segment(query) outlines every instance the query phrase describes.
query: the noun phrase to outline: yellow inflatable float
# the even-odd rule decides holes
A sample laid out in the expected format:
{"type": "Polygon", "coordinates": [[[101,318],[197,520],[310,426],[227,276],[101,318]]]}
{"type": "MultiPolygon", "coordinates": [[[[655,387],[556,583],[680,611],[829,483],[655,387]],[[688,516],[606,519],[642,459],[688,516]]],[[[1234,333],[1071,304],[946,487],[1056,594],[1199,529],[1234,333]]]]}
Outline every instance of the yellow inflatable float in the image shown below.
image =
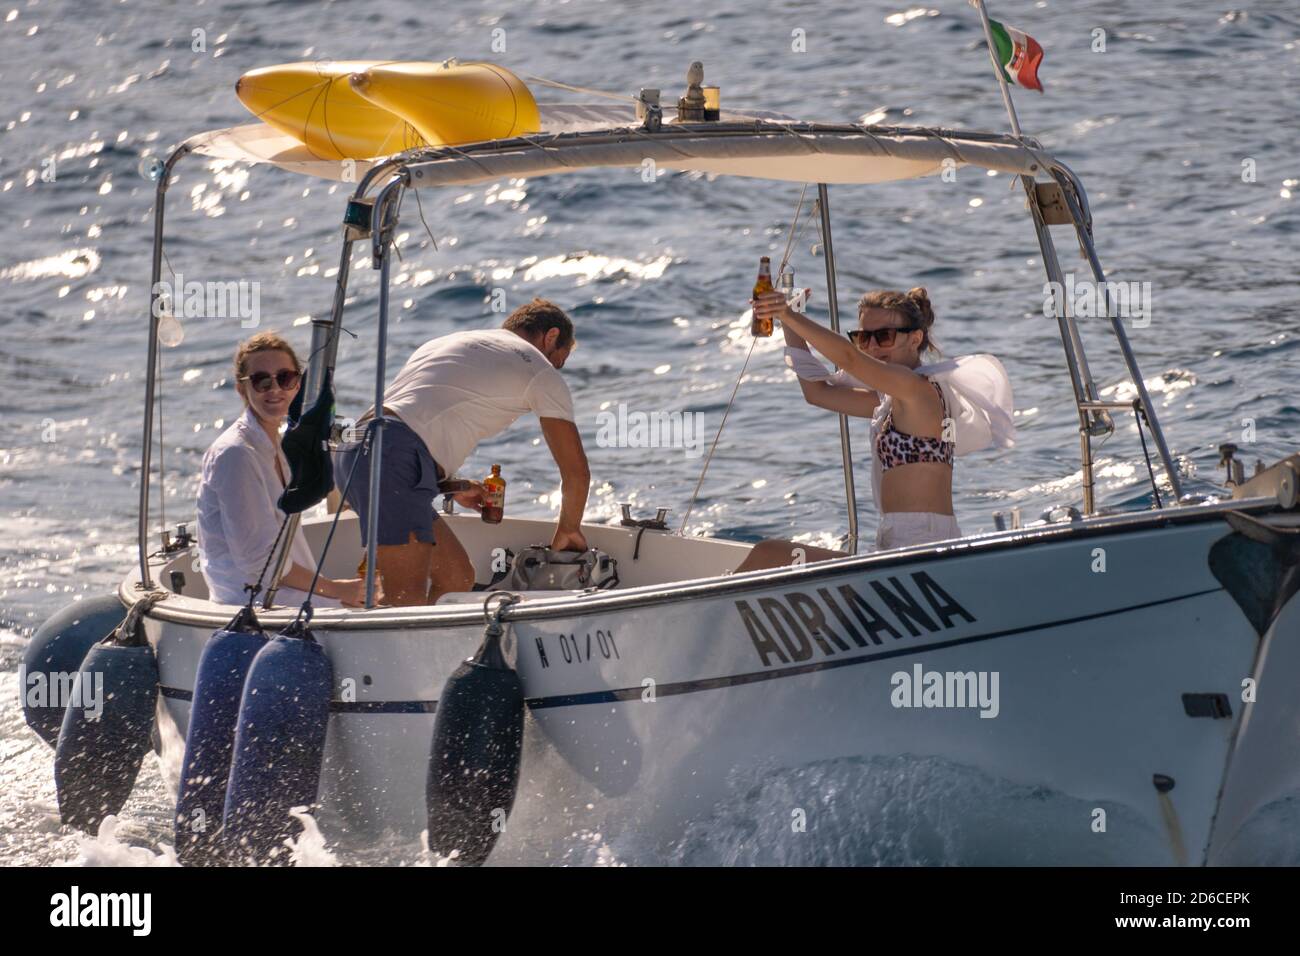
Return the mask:
{"type": "Polygon", "coordinates": [[[235,86],[239,99],[257,118],[303,142],[313,154],[322,159],[368,159],[427,145],[453,145],[507,137],[540,130],[540,117],[535,100],[525,84],[511,72],[493,64],[380,61],[329,61],[292,63],[255,69],[243,75],[235,86]]]}
{"type": "Polygon", "coordinates": [[[449,66],[428,62],[379,63],[350,77],[350,86],[359,96],[410,123],[429,144],[458,144],[510,137],[540,131],[540,114],[532,94],[519,78],[505,68],[485,63],[477,63],[449,66]]]}
{"type": "Polygon", "coordinates": [[[244,74],[236,84],[236,94],[249,111],[269,125],[302,141],[318,159],[363,159],[395,153],[427,144],[412,125],[384,109],[374,105],[354,93],[348,79],[351,74],[376,66],[379,61],[335,61],[331,62],[300,62],[259,68],[244,74]]]}

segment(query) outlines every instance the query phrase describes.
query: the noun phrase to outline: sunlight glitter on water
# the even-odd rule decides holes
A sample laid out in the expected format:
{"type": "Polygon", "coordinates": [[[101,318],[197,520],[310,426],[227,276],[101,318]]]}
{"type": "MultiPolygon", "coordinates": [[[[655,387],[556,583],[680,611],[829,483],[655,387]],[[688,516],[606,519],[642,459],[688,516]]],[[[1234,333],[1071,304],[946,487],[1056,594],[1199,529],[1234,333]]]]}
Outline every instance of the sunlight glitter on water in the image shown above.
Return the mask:
{"type": "MultiPolygon", "coordinates": [[[[33,627],[74,595],[107,593],[134,562],[152,186],[138,174],[142,156],[163,156],[190,134],[250,120],[230,94],[232,79],[278,50],[304,58],[340,55],[327,24],[286,23],[272,8],[243,10],[238,32],[211,31],[208,56],[191,56],[187,37],[160,37],[145,8],[121,3],[103,17],[57,16],[73,3],[13,4],[0,37],[5,60],[27,70],[5,115],[6,163],[3,282],[8,306],[0,401],[11,429],[0,446],[0,488],[5,496],[0,619],[8,626],[0,730],[6,785],[0,797],[0,853],[6,862],[169,860],[171,797],[150,754],[134,798],[111,834],[83,839],[59,827],[49,752],[14,708],[20,644],[33,627]],[[41,179],[44,158],[55,159],[57,182],[41,179]],[[59,438],[41,441],[48,420],[59,438]]],[[[1106,71],[1076,41],[1113,12],[1103,3],[1035,6],[1051,96],[1014,95],[1025,130],[1067,157],[1089,186],[1102,260],[1121,275],[1152,279],[1163,292],[1157,329],[1132,339],[1179,463],[1213,474],[1219,441],[1235,440],[1243,414],[1268,423],[1251,455],[1272,460],[1297,448],[1294,276],[1295,180],[1286,97],[1256,96],[1245,111],[1232,91],[1294,89],[1293,60],[1255,55],[1259,43],[1291,51],[1299,24],[1289,12],[1202,11],[1168,0],[1145,5],[1141,24],[1112,31],[1106,71]],[[1242,141],[1260,158],[1258,185],[1241,180],[1242,141]],[[1205,83],[1228,93],[1205,100],[1205,83]]],[[[497,323],[484,290],[499,285],[514,303],[542,294],[574,312],[583,346],[566,368],[588,442],[597,410],[633,394],[642,407],[673,409],[695,401],[717,420],[751,347],[745,303],[757,255],[780,256],[800,186],[671,173],[648,185],[602,170],[422,192],[423,212],[439,240],[435,251],[411,202],[402,209],[402,323],[391,328],[390,372],[427,337],[497,323]]],[[[1006,129],[970,8],[830,9],[799,65],[799,83],[759,53],[770,40],[785,57],[790,37],[726,26],[775,14],[725,2],[685,18],[659,5],[626,5],[617,17],[592,17],[584,4],[559,4],[509,20],[512,47],[543,75],[588,75],[590,85],[619,93],[655,85],[672,102],[684,63],[699,57],[724,85],[724,101],[816,119],[1006,129]],[[881,46],[861,29],[873,19],[891,41],[881,46]]],[[[842,310],[867,288],[930,288],[946,354],[989,351],[1005,359],[1019,407],[1017,448],[962,462],[962,527],[988,525],[989,503],[1012,499],[1028,516],[1081,495],[1074,413],[1057,342],[1034,314],[1042,281],[1038,251],[1009,181],[962,168],[956,180],[831,190],[842,310]]],[[[325,314],[332,300],[345,186],[323,189],[284,172],[201,160],[177,168],[166,267],[196,277],[243,277],[263,283],[266,321],[306,347],[305,317],[325,314]]],[[[776,336],[757,344],[688,531],[756,539],[776,533],[826,547],[844,541],[837,419],[802,402],[776,336]]],[[[228,370],[239,326],[191,320],[181,349],[163,354],[167,518],[189,519],[203,450],[239,409],[228,370]]],[[[596,483],[589,516],[612,522],[620,500],[684,511],[701,470],[696,460],[650,469],[634,450],[590,446],[596,483]]],[[[354,415],[368,403],[374,368],[375,280],[366,249],[356,249],[339,374],[339,412],[354,415]]],[[[550,518],[558,505],[554,469],[526,418],[490,450],[516,457],[516,515],[550,518]]],[[[427,15],[422,3],[384,0],[372,8],[373,28],[348,39],[355,56],[426,58],[428,37],[401,24],[427,15]]],[[[534,859],[582,864],[639,859],[636,847],[598,827],[572,826],[534,859]]],[[[1131,498],[1148,480],[1129,414],[1097,464],[1101,493],[1131,498]]],[[[392,862],[434,866],[410,840],[343,849],[322,844],[312,822],[296,848],[304,863],[392,862]]],[[[696,833],[696,850],[746,862],[763,854],[742,843],[745,789],[713,833],[696,833]]],[[[813,227],[792,245],[792,263],[825,320],[825,281],[813,227]]],[[[477,44],[490,17],[468,16],[445,23],[448,49],[477,44]]],[[[1095,362],[1108,398],[1133,398],[1118,362],[1095,362]]],[[[901,844],[885,857],[913,862],[931,850],[901,844]]],[[[860,481],[863,530],[874,520],[860,481]]],[[[1113,354],[1088,327],[1089,350],[1113,354]]],[[[469,474],[485,473],[484,453],[466,464],[469,474]]]]}

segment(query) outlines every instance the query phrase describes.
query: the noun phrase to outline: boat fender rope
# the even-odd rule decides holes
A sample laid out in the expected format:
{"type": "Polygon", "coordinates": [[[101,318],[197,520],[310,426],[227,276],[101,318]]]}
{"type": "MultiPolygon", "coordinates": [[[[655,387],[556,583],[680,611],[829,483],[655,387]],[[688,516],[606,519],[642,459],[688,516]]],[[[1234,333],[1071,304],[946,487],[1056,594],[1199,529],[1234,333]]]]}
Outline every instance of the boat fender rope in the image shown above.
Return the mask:
{"type": "Polygon", "coordinates": [[[483,611],[486,624],[495,624],[499,626],[507,608],[521,601],[521,596],[513,592],[505,591],[495,592],[486,598],[483,605],[483,611]],[[498,598],[502,599],[494,611],[490,606],[493,600],[498,598]]]}
{"type": "Polygon", "coordinates": [[[155,606],[166,598],[167,594],[163,591],[154,591],[147,594],[130,607],[123,622],[100,643],[124,647],[140,647],[148,644],[142,624],[142,618],[155,606]]]}
{"type": "Polygon", "coordinates": [[[262,590],[265,576],[278,550],[285,531],[292,517],[287,514],[278,532],[262,569],[256,581],[245,585],[244,589],[249,595],[246,607],[251,609],[262,590]]]}

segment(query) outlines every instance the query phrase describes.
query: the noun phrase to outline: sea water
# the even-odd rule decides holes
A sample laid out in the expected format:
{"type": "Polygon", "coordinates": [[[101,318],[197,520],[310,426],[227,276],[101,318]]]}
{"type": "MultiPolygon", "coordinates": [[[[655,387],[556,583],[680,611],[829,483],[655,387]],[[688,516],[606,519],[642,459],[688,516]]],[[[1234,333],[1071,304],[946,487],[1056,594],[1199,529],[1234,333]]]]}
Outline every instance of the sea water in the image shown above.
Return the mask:
{"type": "MultiPolygon", "coordinates": [[[[1004,130],[1007,123],[972,10],[964,3],[715,4],[559,2],[470,4],[408,0],[172,8],[161,18],[145,3],[111,4],[88,16],[76,0],[37,0],[0,7],[4,96],[0,111],[0,411],[0,759],[0,863],[171,864],[171,800],[151,753],[124,813],[93,839],[59,827],[50,749],[22,723],[16,675],[24,642],[41,620],[77,596],[107,594],[134,563],[153,191],[140,169],[195,132],[252,121],[233,93],[235,79],[252,67],[298,60],[487,58],[515,70],[626,95],[645,85],[679,96],[689,62],[699,59],[727,105],[786,111],[800,118],[1004,130]]],[[[1294,300],[1300,173],[1294,139],[1300,16],[1292,2],[1002,2],[997,14],[1043,43],[1045,94],[1015,91],[1022,126],[1077,171],[1089,191],[1099,253],[1112,281],[1150,282],[1149,311],[1130,331],[1162,424],[1193,490],[1216,482],[1217,445],[1234,441],[1248,463],[1275,460],[1300,446],[1300,309],[1294,300]]],[[[783,253],[800,186],[640,169],[595,171],[430,191],[405,202],[393,283],[389,370],[429,336],[501,323],[501,311],[542,294],[571,311],[581,342],[565,369],[595,473],[588,520],[614,520],[621,500],[685,512],[703,460],[686,447],[598,446],[601,411],[699,416],[711,441],[750,345],[745,312],[754,257],[783,253]]],[[[1043,317],[1043,268],[1020,190],[1007,176],[960,168],[954,176],[885,186],[831,188],[841,307],[849,320],[862,291],[926,285],[939,316],[933,334],[947,355],[989,351],[1003,359],[1014,385],[1019,440],[1014,450],[962,458],[955,475],[956,513],[964,530],[992,529],[992,512],[1019,507],[1027,519],[1081,496],[1076,420],[1055,323],[1043,317]]],[[[997,822],[1017,816],[1044,837],[1077,808],[1067,796],[1018,789],[955,766],[900,761],[756,769],[666,850],[590,824],[560,829],[517,851],[517,861],[586,865],[650,862],[982,863],[1011,859],[997,822]],[[786,790],[815,780],[836,797],[807,841],[788,837],[786,790]]],[[[329,312],[345,189],[280,171],[187,158],[169,194],[166,278],[257,284],[259,316],[180,317],[183,342],[162,352],[162,501],[155,478],[154,523],[191,520],[202,452],[240,413],[229,366],[235,343],[254,329],[279,329],[305,350],[311,319],[329,312]]],[[[832,546],[846,533],[836,418],[804,404],[780,357],[780,336],[758,342],[691,519],[693,532],[751,540],[776,535],[832,546]]],[[[557,476],[533,423],[524,419],[471,457],[466,474],[499,462],[512,477],[512,514],[553,517],[559,505],[557,476]]],[[[341,415],[364,411],[374,369],[376,277],[357,253],[336,382],[341,415]]],[[[1097,446],[1098,494],[1108,503],[1143,508],[1151,496],[1132,418],[1118,415],[1116,435],[1097,446]]],[[[301,863],[439,864],[410,838],[334,849],[311,827],[295,849],[301,863]]],[[[1298,862],[1294,803],[1261,814],[1230,849],[1241,862],[1298,862]]],[[[1094,374],[1105,398],[1132,397],[1103,319],[1082,322],[1094,374]]],[[[790,266],[813,292],[809,312],[824,321],[825,285],[813,227],[795,237],[790,266]]],[[[1027,858],[1046,863],[1078,847],[1045,839],[1027,858]]],[[[1064,270],[1084,275],[1070,242],[1057,239],[1064,270]]],[[[868,490],[861,493],[864,541],[874,527],[868,490]]],[[[585,99],[535,85],[542,101],[585,99]]],[[[854,429],[855,452],[865,467],[865,428],[854,429]]]]}

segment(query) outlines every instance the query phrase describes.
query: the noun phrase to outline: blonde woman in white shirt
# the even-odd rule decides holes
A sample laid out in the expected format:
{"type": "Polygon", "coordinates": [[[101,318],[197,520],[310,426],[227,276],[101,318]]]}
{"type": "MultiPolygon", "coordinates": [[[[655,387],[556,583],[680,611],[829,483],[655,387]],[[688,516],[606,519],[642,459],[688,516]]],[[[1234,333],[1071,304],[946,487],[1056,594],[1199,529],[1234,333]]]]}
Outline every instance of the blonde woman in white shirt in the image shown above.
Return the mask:
{"type": "MultiPolygon", "coordinates": [[[[280,430],[301,384],[301,366],[290,344],[273,332],[262,332],[239,344],[235,357],[236,390],[244,402],[244,413],[211,445],[204,457],[198,499],[198,530],[203,572],[211,600],[226,604],[242,604],[249,598],[245,587],[256,582],[268,560],[286,515],[276,505],[291,475],[280,445],[280,430]]],[[[300,527],[293,541],[277,595],[277,604],[292,606],[305,600],[316,563],[300,527]]],[[[360,606],[364,600],[363,579],[338,580],[322,577],[315,583],[314,604],[360,606]]]]}

